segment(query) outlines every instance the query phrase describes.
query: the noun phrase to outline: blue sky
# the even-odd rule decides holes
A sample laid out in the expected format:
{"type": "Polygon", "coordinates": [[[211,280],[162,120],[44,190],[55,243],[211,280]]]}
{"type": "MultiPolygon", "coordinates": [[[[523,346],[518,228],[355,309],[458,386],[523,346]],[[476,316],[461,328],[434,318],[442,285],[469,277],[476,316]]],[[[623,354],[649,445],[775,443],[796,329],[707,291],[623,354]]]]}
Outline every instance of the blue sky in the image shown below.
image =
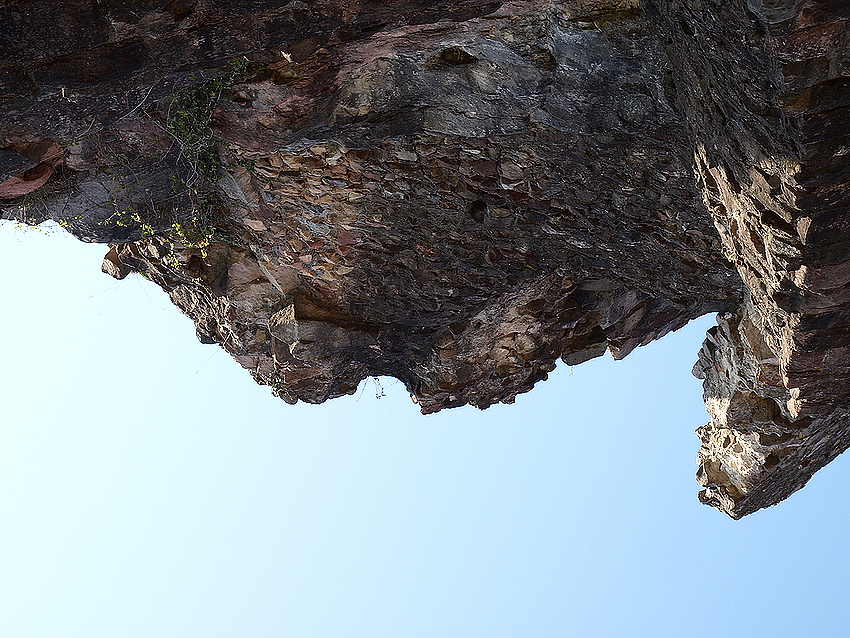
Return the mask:
{"type": "Polygon", "coordinates": [[[394,380],[367,381],[358,394],[319,406],[287,405],[259,386],[219,348],[198,343],[192,326],[151,283],[135,276],[118,283],[98,271],[104,246],[83,245],[57,229],[39,232],[4,224],[0,230],[2,252],[0,334],[4,363],[0,371],[0,636],[7,638],[163,638],[286,637],[375,638],[609,636],[845,636],[848,623],[848,458],[841,457],[785,503],[736,522],[696,502],[694,429],[706,421],[699,383],[689,372],[710,316],[615,363],[606,356],[571,369],[564,366],[514,404],[480,411],[468,407],[423,417],[394,380]]]}

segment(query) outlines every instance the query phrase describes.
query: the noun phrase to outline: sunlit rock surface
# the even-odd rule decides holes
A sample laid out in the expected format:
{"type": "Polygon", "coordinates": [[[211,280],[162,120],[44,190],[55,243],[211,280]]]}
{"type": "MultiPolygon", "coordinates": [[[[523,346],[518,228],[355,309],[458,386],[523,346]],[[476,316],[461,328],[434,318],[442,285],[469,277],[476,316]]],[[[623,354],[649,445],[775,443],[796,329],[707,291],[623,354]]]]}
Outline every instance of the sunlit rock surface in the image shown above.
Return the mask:
{"type": "Polygon", "coordinates": [[[559,358],[573,365],[608,351],[618,358],[707,312],[722,312],[700,353],[694,373],[703,378],[711,423],[699,429],[701,499],[736,518],[783,499],[845,448],[849,341],[846,316],[850,274],[845,247],[848,58],[845,3],[694,0],[522,2],[317,2],[186,0],[176,2],[12,1],[0,4],[0,103],[0,196],[4,215],[33,223],[53,217],[84,241],[109,243],[103,270],[119,279],[138,271],[158,283],[196,323],[199,339],[218,344],[284,400],[318,402],[353,391],[367,375],[390,375],[402,380],[424,413],[456,406],[509,402],[547,376],[559,358]]]}
{"type": "Polygon", "coordinates": [[[848,447],[848,382],[850,374],[850,264],[848,260],[848,146],[850,94],[850,61],[846,29],[850,6],[843,2],[781,0],[769,2],[658,2],[651,14],[662,28],[693,141],[697,182],[723,242],[723,252],[733,261],[747,289],[744,301],[734,313],[721,315],[718,327],[710,332],[694,371],[705,380],[705,399],[713,421],[700,430],[699,480],[705,487],[699,498],[737,518],[776,502],[803,486],[812,474],[848,447]]]}

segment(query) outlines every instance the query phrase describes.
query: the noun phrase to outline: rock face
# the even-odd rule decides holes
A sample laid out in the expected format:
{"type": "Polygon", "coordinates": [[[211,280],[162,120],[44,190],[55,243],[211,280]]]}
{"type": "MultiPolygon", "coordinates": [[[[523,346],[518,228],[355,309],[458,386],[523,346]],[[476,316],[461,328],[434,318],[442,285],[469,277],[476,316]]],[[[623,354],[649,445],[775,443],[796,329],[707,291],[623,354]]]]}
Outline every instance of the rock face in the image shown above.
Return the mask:
{"type": "Polygon", "coordinates": [[[845,2],[767,0],[747,3],[696,3],[660,2],[654,7],[655,23],[661,26],[682,95],[683,110],[693,133],[697,181],[722,239],[723,251],[734,263],[747,289],[744,301],[734,313],[722,315],[704,345],[694,372],[705,380],[705,395],[712,422],[700,430],[699,480],[705,487],[699,498],[736,518],[777,502],[804,485],[811,475],[849,446],[847,383],[850,378],[850,267],[848,260],[848,217],[850,169],[845,159],[850,131],[850,51],[846,29],[850,6],[845,2]],[[716,65],[720,58],[735,62],[730,68],[716,65]]]}
{"type": "Polygon", "coordinates": [[[11,0],[0,5],[0,102],[0,199],[4,216],[35,223],[53,217],[83,240],[110,243],[103,270],[119,279],[136,270],[158,283],[195,322],[200,340],[221,344],[243,366],[285,400],[317,402],[352,392],[367,375],[390,375],[402,380],[424,413],[470,403],[483,408],[527,391],[562,359],[572,365],[609,351],[618,358],[707,312],[722,312],[701,351],[694,373],[703,378],[712,422],[699,430],[701,499],[736,518],[783,499],[850,444],[846,431],[850,270],[844,248],[846,113],[850,99],[845,3],[823,1],[595,0],[448,3],[435,0],[323,2],[192,0],[157,2],[11,0]]]}

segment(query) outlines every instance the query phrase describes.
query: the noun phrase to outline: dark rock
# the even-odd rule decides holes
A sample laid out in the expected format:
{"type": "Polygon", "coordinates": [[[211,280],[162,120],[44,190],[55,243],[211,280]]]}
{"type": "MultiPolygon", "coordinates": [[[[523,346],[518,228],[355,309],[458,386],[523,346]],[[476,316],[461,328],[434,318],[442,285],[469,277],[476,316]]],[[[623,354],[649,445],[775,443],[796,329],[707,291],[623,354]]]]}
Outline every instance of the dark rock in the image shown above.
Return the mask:
{"type": "Polygon", "coordinates": [[[0,183],[4,182],[8,179],[22,173],[35,166],[34,162],[13,151],[4,150],[0,150],[0,183]]]}

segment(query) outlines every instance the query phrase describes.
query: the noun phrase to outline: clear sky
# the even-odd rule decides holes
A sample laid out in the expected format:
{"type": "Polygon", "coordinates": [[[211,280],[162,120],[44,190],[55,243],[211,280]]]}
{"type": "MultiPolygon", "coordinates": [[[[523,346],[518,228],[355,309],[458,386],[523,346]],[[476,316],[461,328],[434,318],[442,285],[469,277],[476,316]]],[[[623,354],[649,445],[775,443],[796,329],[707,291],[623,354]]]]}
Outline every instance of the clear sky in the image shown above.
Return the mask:
{"type": "Polygon", "coordinates": [[[708,316],[616,363],[607,356],[570,369],[565,365],[514,404],[481,411],[465,407],[423,417],[394,380],[367,381],[357,395],[316,406],[289,406],[271,395],[217,347],[198,343],[191,325],[155,286],[135,275],[120,283],[99,272],[104,246],[83,245],[60,230],[23,231],[5,223],[0,229],[0,349],[0,636],[7,638],[327,638],[759,637],[848,636],[850,584],[848,458],[842,456],[788,501],[736,522],[697,502],[694,475],[697,440],[692,430],[706,421],[699,382],[689,374],[704,332],[714,320],[708,316]]]}

